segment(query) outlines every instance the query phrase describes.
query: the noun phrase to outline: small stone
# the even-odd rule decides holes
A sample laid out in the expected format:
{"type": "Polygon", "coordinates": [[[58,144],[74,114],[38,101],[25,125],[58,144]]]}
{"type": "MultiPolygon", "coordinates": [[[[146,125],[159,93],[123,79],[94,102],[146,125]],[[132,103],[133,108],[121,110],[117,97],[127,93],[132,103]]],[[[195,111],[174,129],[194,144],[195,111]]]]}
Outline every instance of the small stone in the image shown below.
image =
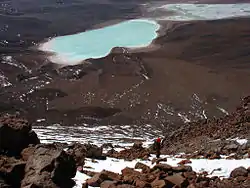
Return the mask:
{"type": "Polygon", "coordinates": [[[152,188],[165,188],[166,186],[166,182],[163,180],[159,180],[157,179],[151,183],[152,188]]]}
{"type": "Polygon", "coordinates": [[[188,179],[191,180],[196,178],[196,172],[192,171],[193,172],[183,172],[183,176],[188,179]]]}
{"type": "Polygon", "coordinates": [[[135,182],[136,187],[141,188],[151,187],[152,186],[148,183],[144,181],[140,180],[136,180],[136,184],[135,182]]]}
{"type": "Polygon", "coordinates": [[[121,171],[123,176],[130,175],[138,175],[141,173],[137,171],[132,168],[127,167],[125,168],[121,171]]]}
{"type": "Polygon", "coordinates": [[[138,162],[137,162],[135,166],[135,169],[142,169],[142,172],[145,173],[149,172],[150,171],[150,167],[142,163],[138,162]]]}
{"type": "Polygon", "coordinates": [[[175,185],[179,187],[187,187],[189,184],[188,180],[184,178],[181,174],[174,174],[173,176],[169,176],[165,178],[165,179],[167,183],[167,185],[175,185]]]}
{"type": "Polygon", "coordinates": [[[89,180],[88,178],[86,182],[87,184],[88,185],[94,187],[99,187],[100,185],[104,180],[103,181],[100,177],[100,173],[98,174],[97,174],[91,178],[89,180]]]}
{"type": "Polygon", "coordinates": [[[171,169],[175,172],[189,172],[193,171],[191,166],[187,166],[184,165],[180,166],[174,167],[171,169]]]}
{"type": "Polygon", "coordinates": [[[246,180],[248,178],[244,176],[238,176],[237,178],[236,176],[236,180],[239,182],[242,182],[246,180]]]}
{"type": "Polygon", "coordinates": [[[183,165],[187,164],[192,163],[190,160],[186,159],[187,160],[183,160],[178,163],[179,165],[183,165]]]}
{"type": "Polygon", "coordinates": [[[35,149],[35,147],[29,147],[24,149],[23,149],[21,153],[22,159],[25,161],[27,161],[29,157],[30,156],[34,153],[35,149]]]}
{"type": "Polygon", "coordinates": [[[118,173],[110,172],[112,171],[103,170],[101,173],[101,177],[104,177],[109,180],[118,181],[122,178],[121,177],[118,173]]]}
{"type": "Polygon", "coordinates": [[[246,168],[242,167],[237,167],[239,168],[236,168],[231,172],[230,177],[237,178],[235,177],[242,176],[247,177],[248,176],[248,172],[246,168]]]}
{"type": "Polygon", "coordinates": [[[107,181],[102,182],[100,186],[100,188],[115,188],[117,183],[116,181],[111,181],[107,180],[107,181]]]}
{"type": "Polygon", "coordinates": [[[82,184],[82,188],[88,188],[88,184],[87,183],[83,183],[85,184],[82,184]]]}
{"type": "Polygon", "coordinates": [[[153,170],[157,170],[157,169],[161,170],[165,172],[172,171],[173,167],[167,164],[158,164],[154,166],[153,169],[153,170]]]}

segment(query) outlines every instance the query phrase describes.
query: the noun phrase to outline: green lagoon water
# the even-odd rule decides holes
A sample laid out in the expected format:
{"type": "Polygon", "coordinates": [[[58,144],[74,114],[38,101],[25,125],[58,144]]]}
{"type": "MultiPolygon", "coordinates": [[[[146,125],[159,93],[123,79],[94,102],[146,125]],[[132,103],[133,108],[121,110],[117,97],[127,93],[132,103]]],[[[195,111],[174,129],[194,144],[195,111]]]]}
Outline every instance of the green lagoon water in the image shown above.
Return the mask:
{"type": "Polygon", "coordinates": [[[72,35],[62,36],[53,38],[42,46],[42,50],[56,53],[51,59],[51,60],[58,63],[67,64],[76,64],[83,60],[94,58],[99,58],[104,57],[109,54],[112,48],[117,47],[126,47],[131,48],[144,47],[150,45],[153,39],[157,38],[157,30],[161,27],[157,22],[145,19],[137,19],[133,20],[126,21],[113,25],[98,29],[88,31],[72,35]]]}

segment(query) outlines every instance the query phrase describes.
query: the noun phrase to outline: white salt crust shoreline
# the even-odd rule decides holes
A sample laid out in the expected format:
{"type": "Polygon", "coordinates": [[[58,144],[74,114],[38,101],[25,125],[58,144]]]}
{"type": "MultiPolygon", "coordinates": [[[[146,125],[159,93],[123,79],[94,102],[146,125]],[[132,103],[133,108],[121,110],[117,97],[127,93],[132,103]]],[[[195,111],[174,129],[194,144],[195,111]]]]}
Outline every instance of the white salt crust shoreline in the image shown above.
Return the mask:
{"type": "MultiPolygon", "coordinates": [[[[56,53],[53,49],[53,43],[55,39],[59,39],[65,37],[65,36],[60,36],[58,37],[52,38],[43,43],[38,46],[38,50],[43,51],[49,53],[48,58],[51,62],[58,64],[69,65],[74,65],[79,64],[89,59],[97,59],[102,58],[108,55],[109,55],[113,48],[117,47],[118,46],[114,46],[110,49],[105,54],[98,56],[97,56],[90,58],[75,60],[73,60],[67,57],[67,55],[63,54],[56,53]]],[[[128,47],[125,46],[123,47],[132,50],[138,50],[150,47],[152,48],[152,41],[156,38],[158,37],[158,33],[157,33],[161,26],[160,25],[160,24],[153,20],[149,19],[134,19],[132,20],[122,21],[122,22],[111,25],[104,27],[85,31],[85,32],[94,31],[103,30],[101,29],[110,27],[123,23],[128,22],[126,23],[133,22],[144,22],[148,23],[153,24],[156,26],[154,35],[153,37],[152,35],[153,39],[150,44],[131,46],[131,45],[128,47]]],[[[67,35],[67,37],[70,37],[75,36],[79,34],[83,34],[84,32],[80,32],[75,34],[67,35]]],[[[122,47],[124,46],[119,46],[122,47]]]]}

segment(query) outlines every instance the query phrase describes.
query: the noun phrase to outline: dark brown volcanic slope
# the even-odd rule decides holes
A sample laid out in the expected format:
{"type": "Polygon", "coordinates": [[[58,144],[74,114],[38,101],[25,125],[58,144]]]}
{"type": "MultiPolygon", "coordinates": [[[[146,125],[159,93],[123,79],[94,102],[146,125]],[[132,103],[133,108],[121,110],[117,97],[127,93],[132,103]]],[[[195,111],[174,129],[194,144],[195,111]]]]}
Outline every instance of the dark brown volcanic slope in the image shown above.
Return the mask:
{"type": "MultiPolygon", "coordinates": [[[[183,120],[185,115],[190,119],[218,116],[223,114],[219,109],[219,107],[229,110],[232,110],[238,102],[240,98],[246,95],[250,92],[249,82],[250,78],[249,70],[250,50],[250,30],[249,19],[235,19],[233,20],[209,21],[195,22],[183,24],[173,23],[165,35],[155,41],[158,44],[162,44],[161,48],[155,51],[144,53],[121,53],[121,50],[117,49],[112,54],[105,58],[93,61],[93,65],[89,65],[87,70],[82,78],[75,81],[57,77],[51,84],[47,85],[48,88],[55,88],[62,91],[68,95],[55,99],[49,102],[49,108],[53,109],[52,116],[49,112],[46,116],[52,120],[56,113],[57,115],[65,113],[70,115],[69,122],[76,116],[85,115],[86,106],[99,106],[105,108],[114,108],[121,111],[114,116],[102,120],[103,123],[109,122],[116,123],[139,123],[144,122],[156,124],[161,124],[176,123],[183,120]],[[58,110],[62,112],[54,112],[58,110]]],[[[71,69],[77,70],[76,66],[71,69]]],[[[84,66],[79,65],[80,69],[84,66]]]]}
{"type": "MultiPolygon", "coordinates": [[[[250,21],[248,17],[244,19],[235,19],[211,21],[201,21],[185,23],[161,23],[165,26],[162,31],[163,35],[154,42],[161,47],[156,50],[147,52],[130,52],[115,48],[108,57],[96,60],[91,60],[90,63],[76,66],[60,67],[51,64],[43,58],[45,54],[26,50],[22,53],[13,53],[11,60],[5,57],[4,61],[10,64],[1,64],[1,70],[11,83],[12,87],[6,87],[1,90],[1,112],[13,112],[17,111],[31,119],[46,118],[46,124],[55,123],[60,123],[64,125],[77,125],[88,122],[102,124],[150,123],[160,126],[164,124],[166,128],[171,124],[179,125],[180,122],[215,116],[221,116],[225,113],[221,108],[231,111],[242,97],[250,93],[250,71],[249,67],[250,53],[250,21]],[[9,66],[13,62],[17,66],[9,66]]],[[[128,15],[135,16],[133,11],[128,15]]]]}

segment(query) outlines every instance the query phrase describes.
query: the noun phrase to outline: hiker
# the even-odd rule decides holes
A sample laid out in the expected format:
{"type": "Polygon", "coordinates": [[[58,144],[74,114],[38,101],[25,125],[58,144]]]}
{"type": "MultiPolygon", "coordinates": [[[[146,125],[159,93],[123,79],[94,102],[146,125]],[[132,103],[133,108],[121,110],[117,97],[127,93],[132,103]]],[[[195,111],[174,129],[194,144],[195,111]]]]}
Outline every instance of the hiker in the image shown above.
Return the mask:
{"type": "Polygon", "coordinates": [[[154,147],[156,151],[156,157],[159,158],[160,158],[161,142],[161,138],[157,138],[154,143],[154,147]]]}

